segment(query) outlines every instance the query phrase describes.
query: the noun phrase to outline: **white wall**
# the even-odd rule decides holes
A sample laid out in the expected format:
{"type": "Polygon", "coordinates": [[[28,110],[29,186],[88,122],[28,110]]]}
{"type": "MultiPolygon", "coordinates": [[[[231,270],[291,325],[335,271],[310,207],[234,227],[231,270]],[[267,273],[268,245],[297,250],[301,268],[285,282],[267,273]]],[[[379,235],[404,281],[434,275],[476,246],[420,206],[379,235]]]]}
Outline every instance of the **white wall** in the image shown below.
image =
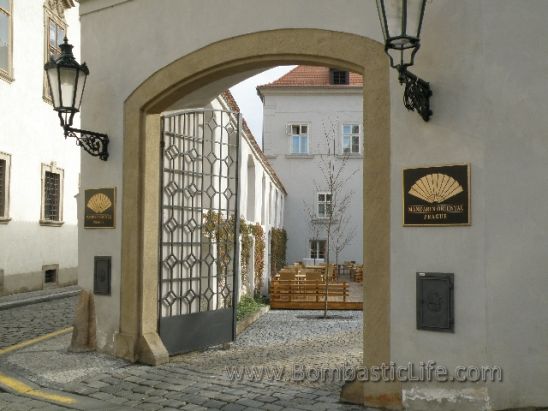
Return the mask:
{"type": "MultiPolygon", "coordinates": [[[[288,263],[294,263],[310,257],[309,241],[315,237],[310,229],[307,208],[317,209],[316,193],[328,190],[321,171],[322,161],[321,154],[327,153],[326,132],[331,142],[335,138],[336,146],[335,151],[337,155],[342,154],[342,124],[362,124],[363,108],[362,89],[330,90],[305,90],[298,88],[271,89],[265,88],[260,90],[264,99],[264,151],[288,191],[287,202],[284,213],[288,235],[287,256],[288,263]],[[309,156],[290,156],[290,138],[286,130],[287,124],[308,124],[309,156]]],[[[339,262],[354,260],[358,262],[363,262],[363,212],[363,191],[362,186],[363,154],[355,156],[348,156],[345,167],[345,185],[340,195],[354,192],[348,211],[350,219],[349,229],[356,228],[355,236],[339,257],[339,262]]],[[[325,240],[328,236],[323,225],[317,239],[325,240]]],[[[331,261],[335,262],[335,256],[333,252],[330,256],[331,261]]],[[[338,164],[343,164],[343,160],[339,157],[338,164]]],[[[364,133],[362,129],[362,146],[364,133]]]]}
{"type": "MultiPolygon", "coordinates": [[[[269,196],[270,191],[277,191],[279,195],[285,197],[285,194],[281,191],[285,188],[277,182],[266,167],[266,158],[262,157],[257,150],[258,146],[254,147],[251,143],[254,136],[243,128],[240,143],[240,198],[239,202],[240,206],[240,216],[251,224],[260,223],[265,234],[265,245],[264,266],[262,274],[263,284],[262,293],[267,294],[271,266],[268,252],[269,248],[268,239],[268,234],[272,228],[284,228],[279,220],[275,221],[273,217],[284,212],[281,203],[276,204],[274,195],[269,196]],[[255,219],[251,221],[247,218],[248,214],[248,172],[253,169],[255,173],[255,201],[251,204],[254,208],[255,219]],[[261,224],[260,213],[263,205],[262,203],[264,197],[267,201],[265,205],[272,218],[268,221],[261,224]],[[265,198],[263,192],[262,182],[264,176],[266,185],[265,198]],[[254,168],[248,168],[248,163],[251,157],[254,164],[254,168]]],[[[210,106],[215,109],[230,110],[224,99],[220,97],[211,102],[210,106]]]]}
{"type": "MultiPolygon", "coordinates": [[[[0,225],[0,270],[4,270],[4,292],[41,288],[42,265],[59,265],[61,282],[75,282],[78,256],[76,200],[80,166],[80,149],[76,147],[74,139],[65,140],[58,118],[51,105],[43,101],[44,29],[44,10],[42,1],[14,2],[13,19],[13,82],[9,83],[0,78],[0,110],[1,116],[0,151],[11,155],[10,223],[0,225]],[[53,162],[64,171],[63,227],[39,226],[41,203],[41,164],[53,162]]],[[[75,45],[74,54],[79,59],[80,32],[78,10],[74,8],[66,11],[69,39],[75,45]]],[[[79,126],[79,119],[75,118],[75,127],[79,126]]]]}

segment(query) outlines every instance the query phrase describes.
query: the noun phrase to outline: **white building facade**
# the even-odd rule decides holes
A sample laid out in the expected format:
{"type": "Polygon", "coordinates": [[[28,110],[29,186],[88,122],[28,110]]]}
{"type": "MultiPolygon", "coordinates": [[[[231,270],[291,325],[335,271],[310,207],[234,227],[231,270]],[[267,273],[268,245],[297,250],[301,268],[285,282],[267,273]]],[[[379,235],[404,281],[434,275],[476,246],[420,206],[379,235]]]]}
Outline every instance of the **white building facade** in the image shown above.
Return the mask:
{"type": "MultiPolygon", "coordinates": [[[[80,162],[80,150],[73,139],[64,139],[59,120],[51,105],[43,67],[48,56],[58,53],[58,47],[66,33],[75,46],[75,56],[79,56],[80,31],[78,9],[71,0],[24,1],[2,0],[0,4],[0,111],[1,115],[0,144],[0,295],[77,283],[78,251],[76,197],[78,193],[80,162]]],[[[79,126],[79,119],[75,118],[75,127],[79,126]]]]}
{"type": "MultiPolygon", "coordinates": [[[[350,200],[345,212],[346,221],[340,229],[344,231],[338,237],[340,242],[348,237],[348,243],[338,255],[338,262],[349,261],[363,262],[362,204],[363,142],[364,134],[362,116],[363,109],[362,94],[363,79],[361,75],[346,71],[314,66],[299,66],[274,82],[257,88],[264,105],[263,142],[264,152],[285,185],[289,194],[284,212],[288,235],[287,255],[288,263],[303,261],[325,260],[327,248],[326,218],[330,206],[341,202],[343,196],[351,194],[350,200]],[[345,168],[339,180],[344,187],[335,193],[340,198],[332,199],[333,193],[328,188],[327,175],[322,171],[331,159],[336,169],[345,168]]],[[[335,262],[334,241],[331,237],[330,262],[335,262]]],[[[335,207],[334,216],[343,208],[335,207]]]]}

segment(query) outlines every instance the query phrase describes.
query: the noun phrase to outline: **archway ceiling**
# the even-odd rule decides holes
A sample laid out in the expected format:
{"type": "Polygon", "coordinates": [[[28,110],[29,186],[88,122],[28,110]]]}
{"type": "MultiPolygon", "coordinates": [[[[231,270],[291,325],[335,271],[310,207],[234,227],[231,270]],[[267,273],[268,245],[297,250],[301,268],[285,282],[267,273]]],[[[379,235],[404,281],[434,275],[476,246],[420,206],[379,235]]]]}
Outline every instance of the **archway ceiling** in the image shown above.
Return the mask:
{"type": "Polygon", "coordinates": [[[269,69],[265,68],[263,69],[258,69],[250,70],[231,75],[209,83],[206,85],[188,94],[170,106],[168,110],[172,110],[193,108],[204,107],[224,91],[233,86],[250,77],[269,69]]]}

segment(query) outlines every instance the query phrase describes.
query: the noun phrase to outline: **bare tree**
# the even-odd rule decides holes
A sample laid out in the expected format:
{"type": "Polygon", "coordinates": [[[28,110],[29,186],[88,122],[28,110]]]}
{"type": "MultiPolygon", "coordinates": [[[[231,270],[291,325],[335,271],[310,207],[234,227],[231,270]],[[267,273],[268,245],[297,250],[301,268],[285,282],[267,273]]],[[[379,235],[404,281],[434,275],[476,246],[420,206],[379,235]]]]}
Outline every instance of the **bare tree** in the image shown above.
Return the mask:
{"type": "MultiPolygon", "coordinates": [[[[357,227],[350,225],[351,218],[348,213],[350,201],[342,206],[337,214],[333,232],[333,250],[335,254],[335,266],[338,273],[339,261],[339,257],[344,250],[353,240],[356,234],[357,227]]],[[[353,196],[354,192],[350,192],[350,195],[353,196]]]]}
{"type": "Polygon", "coordinates": [[[325,202],[324,215],[318,216],[315,212],[315,206],[308,207],[309,221],[309,227],[315,227],[317,237],[322,231],[326,236],[326,245],[325,254],[326,258],[325,281],[325,295],[324,318],[327,318],[330,257],[331,248],[335,245],[334,250],[337,258],[341,251],[351,240],[353,236],[352,232],[343,233],[344,225],[348,226],[348,217],[347,212],[353,192],[346,190],[346,182],[359,170],[347,170],[349,155],[337,153],[336,148],[336,122],[329,122],[329,128],[322,122],[324,145],[320,148],[319,175],[319,181],[313,180],[316,191],[324,191],[330,194],[330,200],[325,202]]]}

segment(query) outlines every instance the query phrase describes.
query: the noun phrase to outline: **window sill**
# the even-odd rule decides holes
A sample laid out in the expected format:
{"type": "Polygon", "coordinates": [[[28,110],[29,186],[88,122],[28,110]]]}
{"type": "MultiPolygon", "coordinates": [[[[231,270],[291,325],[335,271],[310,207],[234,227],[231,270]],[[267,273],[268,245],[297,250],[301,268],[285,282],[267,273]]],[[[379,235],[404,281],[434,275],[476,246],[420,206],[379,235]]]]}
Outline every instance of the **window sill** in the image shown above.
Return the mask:
{"type": "Polygon", "coordinates": [[[316,217],[312,219],[312,222],[318,224],[327,224],[329,222],[329,218],[327,217],[316,217]]]}
{"type": "Polygon", "coordinates": [[[59,227],[63,225],[64,223],[64,221],[60,221],[44,220],[39,220],[39,224],[42,226],[59,227]]]}
{"type": "Polygon", "coordinates": [[[11,218],[5,217],[0,217],[0,224],[8,224],[11,220],[11,218]]]}
{"type": "Polygon", "coordinates": [[[337,158],[346,159],[344,158],[351,159],[363,159],[363,155],[358,153],[355,153],[351,154],[337,154],[336,156],[337,158]]]}
{"type": "Polygon", "coordinates": [[[292,159],[313,159],[315,155],[311,154],[287,154],[286,153],[285,158],[292,159]]]}
{"type": "Polygon", "coordinates": [[[7,83],[11,83],[15,80],[13,76],[9,74],[4,72],[0,72],[0,79],[6,81],[7,83]]]}

